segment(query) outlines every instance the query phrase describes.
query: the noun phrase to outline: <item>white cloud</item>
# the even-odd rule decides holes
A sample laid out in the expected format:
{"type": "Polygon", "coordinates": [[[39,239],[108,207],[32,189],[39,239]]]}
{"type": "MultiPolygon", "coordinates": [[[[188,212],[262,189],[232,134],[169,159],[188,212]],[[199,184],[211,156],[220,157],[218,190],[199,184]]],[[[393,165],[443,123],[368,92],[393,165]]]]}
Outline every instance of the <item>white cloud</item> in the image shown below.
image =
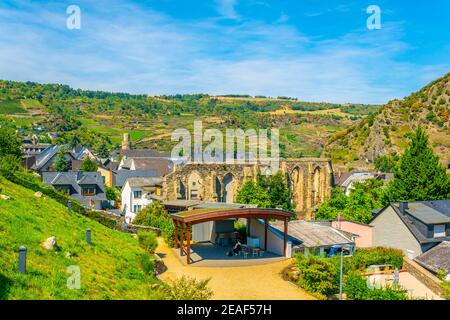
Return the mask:
{"type": "Polygon", "coordinates": [[[181,21],[157,12],[142,9],[138,6],[118,4],[110,1],[107,7],[80,5],[82,10],[82,28],[79,32],[65,29],[65,10],[61,10],[61,16],[50,7],[35,6],[25,10],[0,9],[0,78],[13,80],[66,83],[74,87],[136,93],[162,94],[203,92],[214,94],[232,93],[295,96],[303,100],[316,101],[382,103],[395,97],[403,97],[411,92],[411,84],[422,84],[447,71],[449,66],[419,65],[397,61],[396,56],[410,47],[402,41],[402,24],[385,24],[379,32],[369,32],[365,29],[356,30],[336,39],[312,39],[288,24],[277,22],[272,24],[251,20],[244,20],[224,25],[218,20],[213,18],[194,21],[181,21]]]}
{"type": "Polygon", "coordinates": [[[224,18],[231,19],[236,20],[234,19],[239,19],[239,16],[236,11],[235,7],[237,4],[237,0],[215,0],[217,5],[217,10],[224,18]]]}

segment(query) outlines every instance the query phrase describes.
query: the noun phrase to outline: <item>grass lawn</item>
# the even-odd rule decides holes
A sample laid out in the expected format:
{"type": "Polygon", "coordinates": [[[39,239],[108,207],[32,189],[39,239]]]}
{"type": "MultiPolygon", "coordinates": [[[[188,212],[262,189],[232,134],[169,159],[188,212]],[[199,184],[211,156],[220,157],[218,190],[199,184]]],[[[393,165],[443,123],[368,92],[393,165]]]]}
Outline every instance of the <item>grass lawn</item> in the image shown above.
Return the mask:
{"type": "Polygon", "coordinates": [[[27,112],[22,106],[21,102],[18,100],[11,100],[8,99],[4,100],[0,100],[0,114],[18,114],[27,113],[27,112]]]}
{"type": "Polygon", "coordinates": [[[30,190],[14,184],[0,176],[0,193],[10,196],[10,200],[0,199],[0,300],[5,299],[150,299],[155,295],[150,285],[158,281],[151,276],[145,274],[140,265],[141,257],[145,253],[133,236],[110,229],[94,221],[75,213],[69,214],[66,208],[48,197],[37,198],[30,190]],[[66,284],[71,275],[66,268],[73,265],[78,266],[81,271],[81,289],[69,289],[66,284]],[[17,271],[18,250],[22,244],[28,248],[26,275],[20,275],[17,271]],[[44,249],[41,245],[49,236],[56,236],[59,249],[55,251],[44,249]],[[92,229],[92,245],[85,243],[85,232],[88,227],[92,229]],[[66,257],[69,252],[74,257],[66,257]]]}

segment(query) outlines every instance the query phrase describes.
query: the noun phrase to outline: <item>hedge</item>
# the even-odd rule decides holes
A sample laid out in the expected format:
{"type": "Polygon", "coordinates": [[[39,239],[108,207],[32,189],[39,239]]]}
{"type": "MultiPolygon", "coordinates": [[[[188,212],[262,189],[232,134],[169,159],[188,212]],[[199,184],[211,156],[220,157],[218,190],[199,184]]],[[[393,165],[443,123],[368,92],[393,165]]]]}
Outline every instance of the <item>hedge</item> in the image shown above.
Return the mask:
{"type": "Polygon", "coordinates": [[[106,217],[98,212],[90,210],[86,210],[82,205],[70,197],[62,193],[50,186],[39,184],[34,177],[23,175],[21,177],[17,176],[18,172],[15,174],[4,177],[14,183],[37,192],[41,192],[45,195],[55,200],[61,204],[67,206],[69,199],[72,204],[72,211],[80,214],[98,222],[112,229],[116,228],[117,221],[111,218],[106,217]]]}

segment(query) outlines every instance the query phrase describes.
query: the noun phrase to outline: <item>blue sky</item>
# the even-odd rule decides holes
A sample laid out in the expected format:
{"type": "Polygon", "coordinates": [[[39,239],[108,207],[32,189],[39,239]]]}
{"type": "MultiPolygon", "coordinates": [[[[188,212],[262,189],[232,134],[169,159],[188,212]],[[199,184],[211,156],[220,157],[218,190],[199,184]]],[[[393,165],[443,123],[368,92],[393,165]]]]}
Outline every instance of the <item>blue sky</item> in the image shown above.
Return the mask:
{"type": "Polygon", "coordinates": [[[351,102],[360,103],[384,103],[393,98],[402,98],[438,77],[450,71],[450,0],[424,1],[392,0],[319,1],[315,0],[180,0],[136,1],[114,0],[84,1],[19,1],[1,0],[0,7],[0,79],[50,83],[65,83],[77,88],[152,94],[195,93],[226,94],[230,93],[275,96],[294,96],[307,101],[351,102]],[[66,26],[66,8],[73,3],[81,8],[81,30],[69,30],[66,26]],[[381,30],[368,30],[366,7],[377,4],[381,9],[381,30]]]}

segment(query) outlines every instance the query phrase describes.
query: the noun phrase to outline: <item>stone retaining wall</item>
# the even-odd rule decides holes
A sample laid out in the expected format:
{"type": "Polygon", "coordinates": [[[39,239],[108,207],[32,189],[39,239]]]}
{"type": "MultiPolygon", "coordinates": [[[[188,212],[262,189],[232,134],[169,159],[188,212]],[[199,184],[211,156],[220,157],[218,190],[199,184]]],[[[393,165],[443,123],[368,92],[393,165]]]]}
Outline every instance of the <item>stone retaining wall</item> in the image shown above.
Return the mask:
{"type": "Polygon", "coordinates": [[[411,274],[436,294],[440,296],[444,296],[443,295],[442,281],[435,276],[427,270],[414,261],[404,256],[404,260],[403,267],[405,270],[411,274]]]}

